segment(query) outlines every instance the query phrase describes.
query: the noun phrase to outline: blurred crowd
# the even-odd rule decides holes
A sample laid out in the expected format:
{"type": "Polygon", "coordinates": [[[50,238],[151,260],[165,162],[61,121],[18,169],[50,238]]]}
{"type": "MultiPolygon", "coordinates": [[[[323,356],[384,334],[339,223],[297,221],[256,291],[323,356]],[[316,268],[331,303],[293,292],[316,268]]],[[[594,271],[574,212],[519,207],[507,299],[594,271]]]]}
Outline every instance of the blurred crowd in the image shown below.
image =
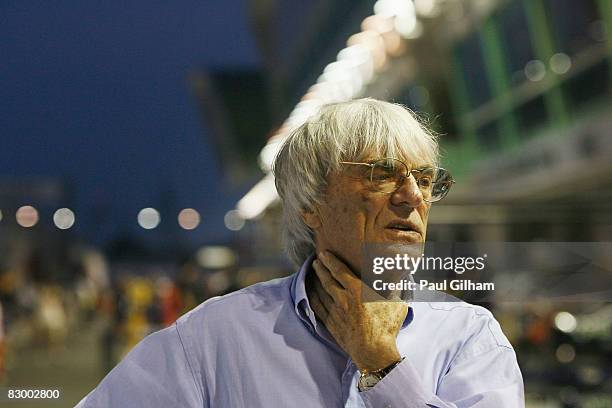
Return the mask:
{"type": "Polygon", "coordinates": [[[96,250],[86,249],[79,251],[79,262],[67,268],[68,272],[60,280],[38,279],[36,270],[41,266],[33,253],[26,261],[0,271],[0,384],[6,379],[7,363],[20,364],[13,357],[32,349],[45,349],[51,354],[70,345],[70,336],[77,333],[81,336],[84,330],[95,330],[99,335],[99,343],[93,346],[99,350],[100,374],[105,374],[137,343],[148,334],[170,325],[180,316],[208,298],[222,294],[262,279],[261,273],[256,270],[239,273],[230,269],[207,270],[198,264],[196,259],[190,259],[178,264],[156,262],[130,261],[108,262],[105,256],[96,250]]]}

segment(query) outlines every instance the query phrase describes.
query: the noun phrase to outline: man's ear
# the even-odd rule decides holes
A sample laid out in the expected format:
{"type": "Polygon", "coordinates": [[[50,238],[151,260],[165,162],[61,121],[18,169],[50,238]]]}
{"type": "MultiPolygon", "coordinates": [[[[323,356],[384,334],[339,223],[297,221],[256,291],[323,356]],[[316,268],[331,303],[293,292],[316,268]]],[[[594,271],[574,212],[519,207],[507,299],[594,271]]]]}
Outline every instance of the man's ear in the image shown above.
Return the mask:
{"type": "Polygon", "coordinates": [[[316,211],[308,210],[301,210],[301,214],[304,221],[307,226],[314,230],[318,229],[321,225],[321,221],[319,216],[316,211]]]}

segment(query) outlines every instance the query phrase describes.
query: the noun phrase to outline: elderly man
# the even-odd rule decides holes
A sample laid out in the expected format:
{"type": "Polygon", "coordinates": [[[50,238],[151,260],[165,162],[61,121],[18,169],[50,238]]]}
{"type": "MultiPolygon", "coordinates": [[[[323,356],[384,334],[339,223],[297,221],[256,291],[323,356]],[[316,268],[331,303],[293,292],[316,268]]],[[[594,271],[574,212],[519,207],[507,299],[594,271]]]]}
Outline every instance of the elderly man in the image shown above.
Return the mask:
{"type": "Polygon", "coordinates": [[[444,198],[453,182],[447,171],[437,167],[437,141],[404,107],[370,98],[323,106],[320,112],[290,134],[277,156],[274,167],[276,184],[283,206],[288,255],[301,269],[289,277],[257,284],[221,297],[210,299],[179,319],[173,326],[146,337],[79,405],[83,407],[294,407],[523,407],[523,381],[513,350],[493,316],[483,308],[460,302],[364,301],[362,280],[363,244],[424,243],[428,217],[432,203],[444,198]]]}

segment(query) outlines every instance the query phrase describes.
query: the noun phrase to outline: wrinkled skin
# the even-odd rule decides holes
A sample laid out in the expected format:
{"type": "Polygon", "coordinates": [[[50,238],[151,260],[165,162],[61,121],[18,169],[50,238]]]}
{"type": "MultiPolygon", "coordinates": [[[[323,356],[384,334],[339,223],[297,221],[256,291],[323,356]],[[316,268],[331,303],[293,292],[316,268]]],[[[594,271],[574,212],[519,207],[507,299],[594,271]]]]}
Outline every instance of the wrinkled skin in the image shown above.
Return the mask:
{"type": "Polygon", "coordinates": [[[352,359],[361,371],[372,371],[386,367],[401,358],[395,340],[408,311],[407,303],[388,301],[363,301],[364,297],[377,296],[371,289],[363,284],[359,278],[364,243],[421,243],[425,241],[426,229],[430,204],[424,201],[414,179],[410,177],[393,194],[384,194],[371,189],[362,169],[352,166],[329,176],[324,203],[312,211],[303,213],[304,220],[315,233],[317,259],[313,264],[317,280],[312,275],[306,285],[310,303],[317,317],[325,326],[339,345],[352,359]],[[389,228],[390,224],[399,219],[414,225],[413,231],[402,232],[389,228]]]}

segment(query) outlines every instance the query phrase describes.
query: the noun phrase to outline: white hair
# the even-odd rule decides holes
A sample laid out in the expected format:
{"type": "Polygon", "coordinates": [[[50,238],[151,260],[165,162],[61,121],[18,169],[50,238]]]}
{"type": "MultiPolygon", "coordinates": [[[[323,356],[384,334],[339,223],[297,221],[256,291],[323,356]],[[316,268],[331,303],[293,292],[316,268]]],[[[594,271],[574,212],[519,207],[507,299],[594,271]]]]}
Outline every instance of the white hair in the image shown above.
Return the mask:
{"type": "Polygon", "coordinates": [[[438,147],[436,135],[421,124],[413,112],[401,105],[369,98],[323,105],[318,112],[299,127],[292,131],[282,145],[275,159],[273,167],[276,187],[283,206],[283,226],[287,255],[299,267],[315,249],[314,232],[305,224],[301,211],[311,211],[324,200],[328,174],[339,171],[341,161],[360,161],[374,157],[384,158],[389,157],[399,158],[413,165],[438,164],[438,147]]]}

